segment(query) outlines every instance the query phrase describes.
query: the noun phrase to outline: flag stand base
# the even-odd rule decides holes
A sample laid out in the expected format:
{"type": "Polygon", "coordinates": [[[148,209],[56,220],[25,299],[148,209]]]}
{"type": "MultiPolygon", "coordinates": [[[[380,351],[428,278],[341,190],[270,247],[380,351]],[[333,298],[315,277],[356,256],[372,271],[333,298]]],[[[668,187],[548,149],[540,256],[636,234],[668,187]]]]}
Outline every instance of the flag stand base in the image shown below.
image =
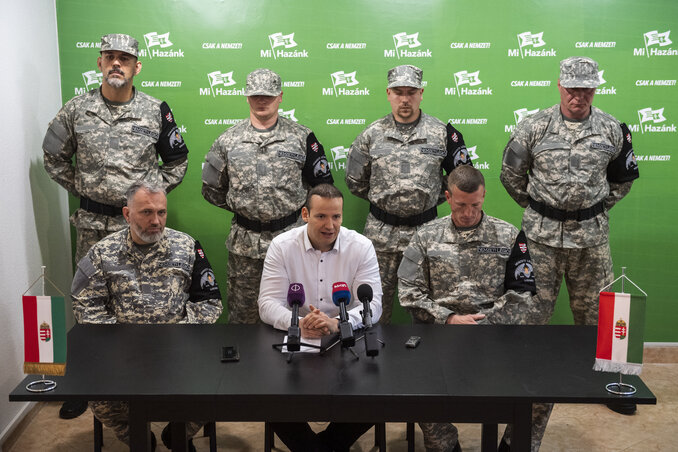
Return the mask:
{"type": "Polygon", "coordinates": [[[632,385],[624,383],[618,382],[608,383],[606,386],[606,390],[611,393],[617,395],[631,395],[636,393],[636,388],[632,385]]]}
{"type": "Polygon", "coordinates": [[[57,384],[55,381],[46,379],[44,375],[42,375],[42,379],[31,382],[26,385],[26,390],[30,392],[39,393],[47,392],[52,390],[56,388],[57,384]]]}

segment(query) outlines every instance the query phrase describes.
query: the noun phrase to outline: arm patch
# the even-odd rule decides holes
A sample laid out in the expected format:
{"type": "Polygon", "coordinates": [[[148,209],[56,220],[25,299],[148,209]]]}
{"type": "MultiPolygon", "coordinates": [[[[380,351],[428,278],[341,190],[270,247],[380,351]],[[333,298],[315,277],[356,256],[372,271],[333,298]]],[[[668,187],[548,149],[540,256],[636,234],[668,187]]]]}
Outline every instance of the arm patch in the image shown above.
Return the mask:
{"type": "Polygon", "coordinates": [[[534,296],[536,293],[536,288],[534,270],[527,245],[527,241],[525,233],[521,230],[517,236],[509,258],[506,264],[505,277],[505,293],[509,290],[513,290],[517,292],[531,292],[534,296]]]}
{"type": "Polygon", "coordinates": [[[196,240],[194,248],[195,254],[195,261],[193,266],[191,286],[189,292],[189,300],[192,302],[199,302],[217,298],[221,299],[221,294],[212,269],[199,242],[196,240]]]}
{"type": "Polygon", "coordinates": [[[447,155],[442,163],[442,167],[447,174],[451,173],[455,168],[461,165],[472,165],[472,163],[462,135],[455,127],[448,123],[446,126],[446,143],[447,155]]]}
{"type": "Polygon", "coordinates": [[[623,183],[632,181],[639,178],[639,171],[636,159],[633,150],[631,133],[626,124],[622,122],[621,126],[623,138],[622,145],[622,149],[619,155],[607,165],[607,181],[614,183],[623,183]]]}
{"type": "Polygon", "coordinates": [[[181,134],[175,122],[170,108],[165,101],[160,106],[161,118],[162,124],[159,138],[155,145],[158,153],[164,163],[169,163],[178,160],[186,158],[188,151],[181,134]]]}
{"type": "Polygon", "coordinates": [[[93,264],[90,258],[87,255],[81,259],[77,266],[77,270],[72,282],[71,291],[72,295],[78,295],[88,284],[92,276],[96,273],[96,269],[93,264]]]}
{"type": "Polygon", "coordinates": [[[56,155],[63,149],[64,145],[68,139],[68,130],[59,122],[55,120],[50,125],[44,138],[42,146],[45,151],[52,155],[56,155]]]}
{"type": "Polygon", "coordinates": [[[323,183],[329,184],[333,184],[333,179],[325,153],[324,149],[312,131],[307,137],[306,148],[306,156],[304,166],[302,170],[302,176],[312,187],[323,183]]]}

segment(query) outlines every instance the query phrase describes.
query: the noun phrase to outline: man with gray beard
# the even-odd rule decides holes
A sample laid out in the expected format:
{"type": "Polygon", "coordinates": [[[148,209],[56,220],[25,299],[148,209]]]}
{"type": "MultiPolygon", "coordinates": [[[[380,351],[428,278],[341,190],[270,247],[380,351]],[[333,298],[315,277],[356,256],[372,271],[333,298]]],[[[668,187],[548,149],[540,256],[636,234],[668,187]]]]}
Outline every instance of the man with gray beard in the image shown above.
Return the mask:
{"type": "MultiPolygon", "coordinates": [[[[101,87],[71,99],[57,114],[50,124],[43,142],[44,165],[48,175],[80,200],[80,206],[70,218],[76,232],[75,262],[79,262],[91,246],[109,234],[122,229],[126,226],[122,213],[126,190],[133,182],[142,179],[158,183],[168,192],[181,183],[187,168],[187,150],[168,104],[136,90],[133,85],[133,77],[141,72],[142,64],[138,59],[138,41],[126,34],[108,34],[101,37],[101,49],[97,64],[103,80],[101,87]]],[[[59,414],[64,419],[76,418],[86,410],[86,403],[69,401],[64,403],[59,414]]]]}
{"type": "MultiPolygon", "coordinates": [[[[112,324],[117,323],[154,324],[187,323],[191,324],[214,323],[222,312],[221,295],[212,270],[200,244],[187,234],[165,227],[167,203],[162,185],[141,181],[132,185],[127,192],[127,205],[122,210],[129,227],[110,235],[94,245],[79,263],[71,288],[75,316],[78,323],[112,324]]],[[[124,402],[90,402],[90,407],[97,418],[108,427],[113,429],[120,440],[129,444],[128,405],[124,402]]],[[[187,430],[189,437],[201,427],[197,423],[188,423],[187,430]]],[[[170,445],[170,428],[164,428],[162,438],[166,446],[170,445]]]]}

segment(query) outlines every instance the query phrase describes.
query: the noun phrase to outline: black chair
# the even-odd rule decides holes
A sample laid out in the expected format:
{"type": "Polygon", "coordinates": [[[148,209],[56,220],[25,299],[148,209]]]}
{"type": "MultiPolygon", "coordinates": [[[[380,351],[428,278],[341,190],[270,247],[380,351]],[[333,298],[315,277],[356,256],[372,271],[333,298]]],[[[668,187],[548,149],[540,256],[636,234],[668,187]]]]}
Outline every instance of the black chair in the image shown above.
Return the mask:
{"type": "MultiPolygon", "coordinates": [[[[209,422],[204,425],[203,430],[203,436],[209,436],[209,442],[210,452],[217,452],[216,437],[216,422],[209,422]]],[[[93,415],[94,423],[94,452],[101,452],[103,445],[103,427],[101,422],[93,415]]]]}
{"type": "MultiPolygon", "coordinates": [[[[378,447],[380,452],[386,452],[385,427],[385,423],[375,423],[375,438],[374,443],[375,447],[378,447]]],[[[271,449],[275,447],[275,435],[273,431],[270,427],[269,422],[265,422],[265,452],[271,452],[271,449]]]]}

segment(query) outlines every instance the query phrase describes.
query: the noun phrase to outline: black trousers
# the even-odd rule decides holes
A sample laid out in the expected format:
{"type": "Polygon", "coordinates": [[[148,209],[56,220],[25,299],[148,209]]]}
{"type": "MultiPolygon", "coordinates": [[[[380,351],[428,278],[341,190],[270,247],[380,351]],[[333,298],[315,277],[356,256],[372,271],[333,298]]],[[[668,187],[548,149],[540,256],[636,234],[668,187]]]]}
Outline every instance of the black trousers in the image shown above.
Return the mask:
{"type": "Polygon", "coordinates": [[[328,452],[332,451],[341,452],[348,452],[352,444],[375,424],[369,423],[330,423],[326,429],[318,434],[314,433],[308,424],[303,423],[270,423],[271,427],[285,445],[289,448],[291,452],[328,452]]]}

